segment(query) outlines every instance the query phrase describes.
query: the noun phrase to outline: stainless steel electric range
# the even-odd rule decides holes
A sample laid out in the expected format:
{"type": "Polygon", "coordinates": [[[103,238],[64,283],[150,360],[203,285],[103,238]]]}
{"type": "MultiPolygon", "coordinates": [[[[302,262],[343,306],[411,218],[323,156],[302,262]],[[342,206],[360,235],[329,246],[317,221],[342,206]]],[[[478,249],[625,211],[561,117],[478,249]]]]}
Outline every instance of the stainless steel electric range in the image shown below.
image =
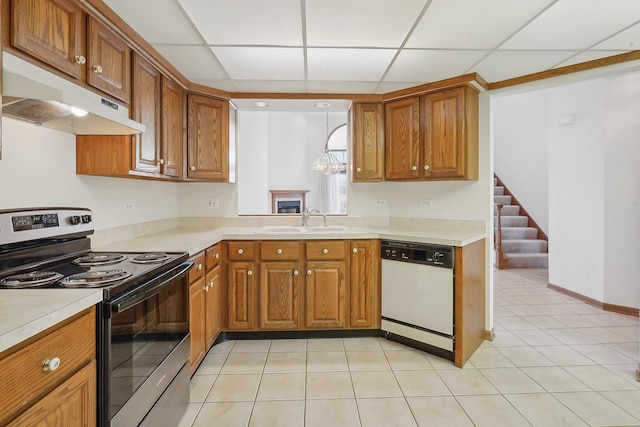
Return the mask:
{"type": "Polygon", "coordinates": [[[31,208],[14,210],[0,210],[0,289],[28,289],[57,288],[62,292],[68,288],[101,288],[105,299],[97,306],[98,426],[176,425],[189,402],[189,339],[188,272],[192,265],[186,252],[122,253],[106,252],[92,252],[89,236],[94,230],[91,210],[80,208],[31,208]]]}

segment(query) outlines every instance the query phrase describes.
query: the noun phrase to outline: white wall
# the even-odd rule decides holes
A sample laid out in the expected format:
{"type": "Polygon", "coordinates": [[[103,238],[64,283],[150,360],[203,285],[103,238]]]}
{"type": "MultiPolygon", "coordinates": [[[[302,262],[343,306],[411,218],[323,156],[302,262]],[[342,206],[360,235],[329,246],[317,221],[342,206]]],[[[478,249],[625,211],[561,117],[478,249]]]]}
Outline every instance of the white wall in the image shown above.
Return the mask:
{"type": "Polygon", "coordinates": [[[87,207],[93,210],[96,230],[106,229],[124,225],[176,217],[178,212],[177,184],[138,180],[75,175],[75,136],[2,117],[2,160],[0,160],[0,209],[23,207],[67,206],[87,207]],[[133,209],[125,210],[125,202],[133,202],[133,209]]]}
{"type": "Polygon", "coordinates": [[[247,111],[238,114],[238,133],[242,142],[237,146],[238,160],[238,178],[237,182],[238,202],[238,212],[242,214],[265,214],[271,212],[271,199],[269,191],[269,171],[270,167],[269,156],[269,124],[268,115],[260,112],[247,111]]]}
{"type": "Polygon", "coordinates": [[[495,126],[494,143],[494,164],[495,172],[545,233],[548,233],[548,159],[547,90],[540,90],[522,94],[516,97],[512,96],[495,97],[493,104],[495,126]]]}

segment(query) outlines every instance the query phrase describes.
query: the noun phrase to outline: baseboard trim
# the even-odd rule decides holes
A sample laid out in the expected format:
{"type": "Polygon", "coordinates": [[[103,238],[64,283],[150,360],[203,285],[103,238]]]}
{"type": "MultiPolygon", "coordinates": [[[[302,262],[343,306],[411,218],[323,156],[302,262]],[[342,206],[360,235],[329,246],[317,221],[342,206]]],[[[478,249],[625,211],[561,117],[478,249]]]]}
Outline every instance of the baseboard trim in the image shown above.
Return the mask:
{"type": "Polygon", "coordinates": [[[485,330],[484,329],[482,338],[489,341],[493,341],[496,335],[493,327],[489,330],[485,330]]]}
{"type": "Polygon", "coordinates": [[[640,312],[638,308],[629,307],[606,303],[597,300],[579,293],[548,282],[548,288],[586,303],[602,310],[638,317],[640,312]]]}

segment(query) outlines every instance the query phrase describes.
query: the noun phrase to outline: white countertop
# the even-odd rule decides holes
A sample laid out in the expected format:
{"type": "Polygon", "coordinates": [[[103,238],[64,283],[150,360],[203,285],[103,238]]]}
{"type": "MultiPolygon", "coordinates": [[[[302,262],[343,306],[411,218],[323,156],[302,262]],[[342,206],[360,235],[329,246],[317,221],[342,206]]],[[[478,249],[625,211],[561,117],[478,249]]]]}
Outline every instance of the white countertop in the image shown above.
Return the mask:
{"type": "MultiPolygon", "coordinates": [[[[92,248],[96,251],[141,251],[145,252],[158,251],[185,251],[193,255],[222,240],[311,240],[334,239],[389,239],[454,246],[464,246],[486,237],[485,233],[461,230],[433,230],[426,232],[416,230],[360,227],[343,227],[344,231],[330,232],[317,231],[301,232],[266,232],[271,227],[222,227],[214,229],[198,228],[178,228],[132,239],[117,242],[92,248]]],[[[281,230],[287,227],[276,227],[281,230]]]]}
{"type": "Polygon", "coordinates": [[[0,291],[0,352],[5,350],[68,318],[101,301],[103,292],[99,289],[5,289],[0,291]]]}

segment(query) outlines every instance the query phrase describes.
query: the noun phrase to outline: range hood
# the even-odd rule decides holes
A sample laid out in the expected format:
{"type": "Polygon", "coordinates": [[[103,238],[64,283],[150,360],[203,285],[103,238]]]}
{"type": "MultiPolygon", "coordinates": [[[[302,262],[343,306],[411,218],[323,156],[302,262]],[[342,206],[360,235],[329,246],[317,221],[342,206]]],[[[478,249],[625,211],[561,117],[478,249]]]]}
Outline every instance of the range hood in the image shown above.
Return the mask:
{"type": "Polygon", "coordinates": [[[145,126],[130,119],[127,108],[37,66],[6,52],[2,52],[2,115],[68,133],[79,135],[130,135],[145,132],[145,126]],[[88,113],[81,117],[75,114],[88,113]]]}

